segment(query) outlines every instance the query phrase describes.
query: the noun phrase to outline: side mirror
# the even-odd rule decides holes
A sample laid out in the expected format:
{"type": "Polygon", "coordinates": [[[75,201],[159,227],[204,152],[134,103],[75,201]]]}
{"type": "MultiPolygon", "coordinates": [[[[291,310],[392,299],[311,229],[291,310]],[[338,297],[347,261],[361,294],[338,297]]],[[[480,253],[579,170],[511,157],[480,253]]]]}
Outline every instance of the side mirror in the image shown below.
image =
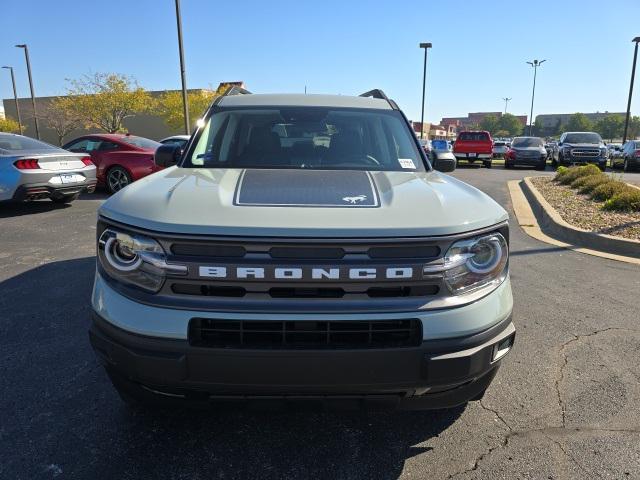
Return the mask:
{"type": "Polygon", "coordinates": [[[456,160],[454,156],[450,154],[436,154],[433,163],[434,168],[439,171],[445,173],[454,171],[456,167],[456,160]]]}
{"type": "Polygon", "coordinates": [[[154,161],[157,166],[165,168],[172,166],[178,163],[182,156],[182,150],[179,145],[171,144],[161,145],[156,151],[154,155],[154,161]]]}

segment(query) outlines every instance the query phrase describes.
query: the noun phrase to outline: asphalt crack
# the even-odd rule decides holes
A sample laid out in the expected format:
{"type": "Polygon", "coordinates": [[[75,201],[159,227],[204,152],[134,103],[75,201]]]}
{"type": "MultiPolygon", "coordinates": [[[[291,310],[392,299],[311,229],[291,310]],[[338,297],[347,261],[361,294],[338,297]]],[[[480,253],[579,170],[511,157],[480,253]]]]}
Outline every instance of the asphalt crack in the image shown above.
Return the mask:
{"type": "Polygon", "coordinates": [[[498,411],[484,404],[482,400],[478,402],[481,408],[493,414],[507,430],[500,443],[488,449],[475,458],[472,466],[468,469],[450,474],[447,478],[451,479],[479,470],[481,462],[495,451],[506,447],[513,436],[523,436],[536,433],[540,434],[558,446],[568,460],[574,463],[578,469],[590,477],[596,476],[602,479],[601,475],[589,471],[579,463],[577,459],[565,449],[559,441],[554,439],[550,435],[567,434],[575,434],[579,432],[596,433],[619,433],[640,434],[640,429],[614,429],[583,427],[566,428],[566,406],[560,390],[560,386],[564,379],[564,372],[568,363],[568,356],[565,349],[571,344],[582,341],[587,338],[610,331],[622,331],[640,333],[638,330],[616,327],[609,327],[580,335],[573,334],[572,338],[562,344],[559,349],[562,361],[555,383],[555,388],[561,413],[562,427],[546,427],[537,429],[519,430],[514,430],[511,426],[498,411]]]}
{"type": "Polygon", "coordinates": [[[573,334],[573,338],[560,345],[559,352],[562,357],[562,361],[557,378],[555,382],[555,388],[559,406],[561,413],[561,418],[562,426],[566,428],[566,404],[561,394],[560,387],[564,379],[564,372],[568,364],[568,357],[566,353],[566,348],[571,344],[582,341],[587,338],[601,334],[610,331],[623,331],[640,333],[636,330],[618,327],[608,327],[603,329],[597,330],[587,334],[577,335],[573,334]]]}

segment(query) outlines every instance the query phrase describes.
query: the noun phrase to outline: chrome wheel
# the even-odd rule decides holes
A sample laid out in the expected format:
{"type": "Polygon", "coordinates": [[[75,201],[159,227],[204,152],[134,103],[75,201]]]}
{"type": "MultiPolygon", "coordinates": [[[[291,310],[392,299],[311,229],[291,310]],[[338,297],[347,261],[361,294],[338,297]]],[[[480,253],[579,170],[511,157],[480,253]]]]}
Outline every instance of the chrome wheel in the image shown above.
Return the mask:
{"type": "Polygon", "coordinates": [[[124,170],[118,167],[115,167],[108,172],[107,178],[107,182],[110,192],[114,193],[120,190],[125,187],[131,182],[128,173],[124,170]]]}

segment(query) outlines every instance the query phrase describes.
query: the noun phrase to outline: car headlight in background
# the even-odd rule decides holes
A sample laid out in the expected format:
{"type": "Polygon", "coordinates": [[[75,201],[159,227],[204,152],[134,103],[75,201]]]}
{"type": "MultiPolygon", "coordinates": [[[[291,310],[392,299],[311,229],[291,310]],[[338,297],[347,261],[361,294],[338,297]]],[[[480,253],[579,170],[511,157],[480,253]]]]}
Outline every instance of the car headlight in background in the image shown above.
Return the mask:
{"type": "Polygon", "coordinates": [[[160,244],[152,238],[141,235],[122,232],[108,228],[101,233],[98,242],[98,258],[102,267],[110,277],[125,284],[132,285],[154,293],[159,291],[165,279],[166,274],[181,275],[188,274],[186,265],[171,264],[167,263],[165,253],[160,244]]]}
{"type": "Polygon", "coordinates": [[[443,264],[435,266],[427,266],[423,269],[425,274],[430,274],[436,272],[442,272],[444,283],[453,295],[461,295],[485,288],[497,287],[506,278],[508,259],[508,245],[503,235],[497,232],[454,242],[445,255],[443,264]]]}

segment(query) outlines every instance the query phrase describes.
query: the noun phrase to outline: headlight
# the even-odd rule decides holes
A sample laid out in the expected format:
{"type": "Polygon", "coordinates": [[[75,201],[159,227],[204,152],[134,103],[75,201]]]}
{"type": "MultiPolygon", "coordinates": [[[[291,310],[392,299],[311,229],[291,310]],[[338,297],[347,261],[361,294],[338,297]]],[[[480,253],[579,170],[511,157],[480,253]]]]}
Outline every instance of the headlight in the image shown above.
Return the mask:
{"type": "Polygon", "coordinates": [[[101,265],[110,277],[123,283],[136,286],[153,293],[159,291],[165,279],[166,273],[181,275],[187,274],[187,267],[183,265],[171,264],[167,263],[165,253],[160,244],[152,238],[140,235],[127,233],[110,229],[106,229],[100,236],[98,243],[98,258],[101,265]]]}
{"type": "Polygon", "coordinates": [[[443,264],[437,267],[433,266],[425,267],[424,272],[428,274],[437,271],[442,272],[444,283],[453,295],[461,295],[487,287],[497,287],[505,278],[507,274],[508,250],[508,244],[501,233],[492,233],[476,237],[457,241],[450,247],[445,255],[443,264]]]}

